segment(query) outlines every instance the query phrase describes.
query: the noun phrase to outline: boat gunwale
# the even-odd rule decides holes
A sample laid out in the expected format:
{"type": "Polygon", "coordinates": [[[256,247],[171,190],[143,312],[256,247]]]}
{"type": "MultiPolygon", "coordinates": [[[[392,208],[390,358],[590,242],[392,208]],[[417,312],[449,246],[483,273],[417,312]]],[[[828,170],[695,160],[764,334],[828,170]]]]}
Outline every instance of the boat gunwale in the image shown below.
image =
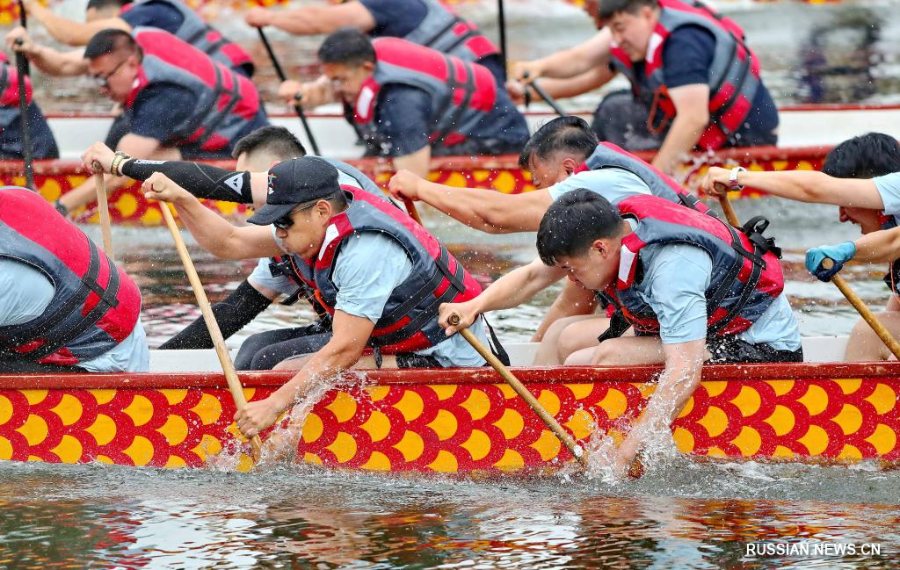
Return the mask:
{"type": "MultiPolygon", "coordinates": [[[[223,374],[217,372],[75,373],[56,374],[0,374],[0,390],[195,389],[227,389],[223,374]]],[[[900,378],[900,362],[836,363],[809,362],[805,363],[718,364],[704,366],[702,376],[704,382],[724,381],[731,382],[829,380],[883,381],[885,377],[900,378]]],[[[511,367],[512,372],[525,384],[568,384],[632,382],[651,383],[662,370],[662,366],[603,367],[599,366],[567,367],[511,367]]],[[[364,374],[364,385],[404,385],[503,384],[502,380],[492,368],[478,368],[379,370],[355,370],[344,374],[347,380],[354,381],[364,374]]],[[[281,386],[293,375],[293,371],[259,371],[239,373],[245,388],[281,386]]]]}

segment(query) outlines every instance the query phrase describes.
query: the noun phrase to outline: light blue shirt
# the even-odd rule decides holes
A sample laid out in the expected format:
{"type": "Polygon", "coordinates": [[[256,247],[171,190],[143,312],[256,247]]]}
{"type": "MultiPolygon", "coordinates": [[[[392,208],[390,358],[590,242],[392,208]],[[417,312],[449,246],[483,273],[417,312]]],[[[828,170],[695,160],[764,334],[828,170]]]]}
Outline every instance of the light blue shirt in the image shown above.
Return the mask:
{"type": "Polygon", "coordinates": [[[576,173],[548,188],[551,197],[555,202],[564,194],[582,188],[592,191],[606,198],[612,205],[630,196],[637,195],[652,195],[650,188],[636,175],[625,169],[611,167],[595,170],[589,170],[576,173]]]}
{"type": "Polygon", "coordinates": [[[873,180],[884,204],[884,210],[885,214],[900,218],[900,171],[882,176],[876,177],[873,180]]]}
{"type": "Polygon", "coordinates": [[[248,282],[256,288],[262,287],[286,296],[290,296],[296,293],[300,286],[290,277],[283,275],[273,275],[270,268],[271,258],[266,257],[259,260],[257,265],[248,277],[248,282]]]}
{"type": "MultiPolygon", "coordinates": [[[[52,284],[43,273],[21,262],[0,258],[0,291],[4,291],[0,298],[0,326],[23,324],[40,317],[46,310],[52,300],[55,291],[52,284]]],[[[110,350],[94,359],[81,362],[77,365],[91,372],[140,372],[149,370],[149,351],[144,330],[139,319],[132,333],[123,341],[110,350]]]]}
{"type": "MultiPolygon", "coordinates": [[[[644,279],[633,288],[654,310],[660,324],[660,337],[664,344],[681,343],[707,338],[707,310],[705,292],[711,281],[712,259],[705,251],[697,247],[683,244],[657,245],[650,244],[643,249],[641,255],[644,265],[644,279]]],[[[766,344],[778,350],[796,350],[800,348],[800,335],[797,321],[783,292],[753,324],[748,330],[738,334],[738,338],[753,344],[766,344]]]]}
{"type": "MultiPolygon", "coordinates": [[[[351,315],[368,319],[374,323],[381,318],[386,304],[393,291],[409,276],[412,270],[412,263],[401,246],[394,240],[382,234],[371,232],[354,233],[347,238],[335,260],[331,278],[338,289],[335,308],[351,315]]],[[[444,367],[483,366],[486,362],[458,333],[427,349],[414,351],[418,354],[434,357],[444,367]]],[[[483,343],[487,343],[483,320],[479,320],[471,329],[483,343]]]]}

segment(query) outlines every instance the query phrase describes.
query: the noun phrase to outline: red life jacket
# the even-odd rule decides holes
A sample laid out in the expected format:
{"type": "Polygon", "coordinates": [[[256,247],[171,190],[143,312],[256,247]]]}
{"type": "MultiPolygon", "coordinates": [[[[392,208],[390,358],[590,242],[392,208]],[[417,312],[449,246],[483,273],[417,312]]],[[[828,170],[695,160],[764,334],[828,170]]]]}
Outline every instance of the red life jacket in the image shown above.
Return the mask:
{"type": "MultiPolygon", "coordinates": [[[[165,4],[178,11],[182,17],[182,21],[178,29],[170,32],[175,36],[205,53],[215,61],[248,76],[252,76],[254,69],[252,57],[239,45],[229,40],[216,30],[204,22],[196,12],[182,2],[175,0],[151,0],[156,3],[165,4]]],[[[122,7],[120,14],[141,6],[142,2],[133,2],[122,7]]]]}
{"type": "Polygon", "coordinates": [[[497,87],[493,74],[484,67],[401,39],[384,37],[373,40],[376,56],[375,72],[364,82],[351,110],[352,122],[365,140],[377,148],[381,142],[375,124],[375,109],[380,89],[387,84],[403,84],[421,89],[430,95],[432,112],[430,124],[435,125],[428,138],[431,143],[451,147],[466,140],[475,126],[493,109],[497,96],[497,87]]]}
{"type": "Polygon", "coordinates": [[[227,148],[240,132],[255,119],[261,108],[261,101],[254,85],[249,79],[214,61],[197,49],[168,33],[154,28],[136,28],[132,35],[143,51],[143,59],[136,84],[125,103],[125,108],[131,108],[140,92],[151,84],[167,83],[187,89],[193,93],[196,103],[191,116],[180,124],[172,125],[170,139],[161,142],[168,146],[194,144],[207,151],[214,152],[227,148]]]}
{"type": "Polygon", "coordinates": [[[314,266],[314,276],[318,299],[330,314],[334,313],[338,290],[331,278],[334,262],[342,244],[356,232],[377,232],[392,238],[405,250],[412,264],[412,269],[407,279],[392,292],[369,340],[369,344],[386,354],[421,350],[437,344],[447,338],[437,321],[438,307],[441,303],[462,302],[474,298],[481,292],[481,286],[447,250],[440,242],[405,213],[386,202],[350,186],[341,186],[351,196],[349,208],[331,218],[324,243],[314,266]]]}
{"type": "Polygon", "coordinates": [[[427,9],[426,16],[417,27],[402,39],[458,57],[465,61],[474,62],[491,55],[499,54],[498,48],[478,30],[474,24],[457,16],[450,7],[437,0],[421,0],[427,9]]]}
{"type": "Polygon", "coordinates": [[[652,196],[634,196],[620,201],[617,206],[621,216],[639,221],[633,231],[622,239],[618,279],[604,290],[605,296],[620,309],[639,334],[659,334],[659,322],[652,308],[633,287],[643,279],[641,251],[648,244],[687,244],[696,246],[707,252],[712,260],[711,280],[706,292],[709,336],[721,336],[738,333],[749,329],[783,290],[784,280],[778,257],[780,251],[754,231],[749,235],[713,217],[693,211],[652,196]]]}
{"type": "MultiPolygon", "coordinates": [[[[18,95],[18,86],[19,77],[17,69],[13,66],[9,65],[9,61],[7,57],[4,53],[0,52],[0,132],[7,130],[18,119],[20,115],[18,95]]],[[[30,106],[32,99],[32,88],[30,80],[26,75],[25,81],[26,91],[26,101],[30,106]]]]}
{"type": "Polygon", "coordinates": [[[761,85],[759,61],[745,43],[743,30],[731,19],[720,15],[698,1],[687,3],[676,0],[660,0],[659,20],[649,42],[642,75],[638,77],[632,62],[624,50],[615,46],[611,47],[612,65],[629,79],[636,98],[649,104],[648,128],[652,131],[659,132],[665,129],[676,114],[676,109],[668,97],[663,75],[663,57],[665,44],[672,31],[687,25],[697,26],[707,30],[715,37],[716,48],[709,72],[710,99],[709,103],[710,123],[699,139],[697,147],[716,150],[729,142],[731,136],[740,129],[752,108],[754,98],[761,85]]]}
{"type": "Polygon", "coordinates": [[[28,360],[48,364],[71,366],[97,357],[110,350],[129,336],[138,320],[141,307],[140,290],[123,270],[119,268],[82,232],[73,224],[65,219],[37,193],[19,187],[2,187],[0,191],[0,257],[23,263],[41,272],[54,285],[54,295],[45,313],[38,318],[23,324],[0,327],[0,359],[28,360]]]}
{"type": "Polygon", "coordinates": [[[642,180],[649,188],[653,195],[688,207],[703,213],[709,213],[710,209],[695,196],[686,190],[670,176],[645,161],[612,143],[606,142],[600,142],[594,151],[585,161],[583,170],[598,170],[611,167],[627,170],[642,180]]]}

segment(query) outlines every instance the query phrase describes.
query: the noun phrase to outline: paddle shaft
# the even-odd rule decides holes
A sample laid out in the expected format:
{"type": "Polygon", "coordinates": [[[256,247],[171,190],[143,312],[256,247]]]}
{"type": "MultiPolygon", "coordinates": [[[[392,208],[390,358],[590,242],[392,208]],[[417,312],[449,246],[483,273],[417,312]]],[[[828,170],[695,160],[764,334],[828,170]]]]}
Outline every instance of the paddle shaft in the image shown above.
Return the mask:
{"type": "Polygon", "coordinates": [[[106,184],[102,166],[96,161],[92,164],[94,172],[96,193],[100,219],[103,244],[105,252],[111,259],[114,259],[111,232],[111,223],[108,205],[106,184]]]}
{"type": "MultiPolygon", "coordinates": [[[[24,53],[16,51],[15,56],[16,60],[18,100],[21,122],[23,157],[26,182],[26,186],[33,190],[37,190],[35,184],[33,166],[33,151],[28,113],[27,92],[26,80],[29,74],[28,61],[24,53]]],[[[24,17],[24,9],[20,3],[20,9],[24,17]]],[[[21,38],[15,42],[21,44],[21,38]]]]}
{"type": "MultiPolygon", "coordinates": [[[[468,328],[463,328],[458,331],[463,337],[501,376],[543,421],[548,428],[552,431],[584,467],[588,467],[588,459],[585,451],[562,427],[557,421],[540,403],[533,395],[489,349],[482,344],[468,328]]],[[[456,326],[459,321],[457,315],[451,315],[450,324],[456,326]],[[456,317],[456,323],[452,317],[456,317]]]]}
{"type": "Polygon", "coordinates": [[[404,196],[402,199],[406,208],[407,212],[411,218],[419,224],[419,225],[424,227],[420,216],[418,212],[417,208],[414,203],[411,199],[404,196]]]}
{"type": "Polygon", "coordinates": [[[537,82],[537,78],[530,83],[531,87],[560,117],[564,117],[568,115],[559,105],[552,96],[550,96],[537,82]]]}
{"type": "MultiPolygon", "coordinates": [[[[27,13],[24,4],[23,0],[18,0],[17,4],[19,8],[19,16],[20,24],[22,28],[27,30],[27,13]]],[[[26,58],[24,63],[25,69],[25,75],[30,75],[30,63],[26,58]]],[[[20,40],[15,43],[20,44],[21,42],[20,40]]]]}
{"type": "MultiPolygon", "coordinates": [[[[232,397],[238,410],[244,409],[247,402],[239,379],[236,372],[217,321],[213,313],[206,294],[170,209],[169,203],[160,203],[160,208],[171,233],[177,250],[189,279],[199,307],[212,340],[232,397]]],[[[258,435],[250,439],[253,461],[259,461],[261,449],[261,441],[258,435]]]]}
{"type": "Polygon", "coordinates": [[[727,195],[723,195],[719,197],[719,202],[728,223],[735,228],[739,228],[741,227],[739,219],[727,195]]]}
{"type": "MultiPolygon", "coordinates": [[[[283,69],[263,29],[257,28],[260,39],[271,61],[276,74],[281,82],[285,82],[287,78],[283,69]]],[[[321,155],[317,142],[308,123],[304,110],[297,100],[293,106],[296,113],[301,122],[303,128],[312,148],[314,154],[321,155]]]]}
{"type": "Polygon", "coordinates": [[[507,69],[507,49],[506,26],[504,0],[498,0],[498,20],[501,66],[505,73],[507,69]]]}
{"type": "MultiPolygon", "coordinates": [[[[900,360],[900,344],[884,326],[843,278],[842,276],[836,274],[830,279],[838,288],[844,296],[851,304],[893,354],[900,360]]],[[[834,260],[827,258],[820,264],[826,269],[831,269],[834,265],[834,260]]]]}

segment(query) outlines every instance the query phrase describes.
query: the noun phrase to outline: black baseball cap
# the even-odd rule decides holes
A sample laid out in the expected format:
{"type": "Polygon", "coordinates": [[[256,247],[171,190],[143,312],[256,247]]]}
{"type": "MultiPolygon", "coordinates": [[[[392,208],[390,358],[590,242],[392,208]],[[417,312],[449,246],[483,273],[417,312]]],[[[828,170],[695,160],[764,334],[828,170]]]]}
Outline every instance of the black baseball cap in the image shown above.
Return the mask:
{"type": "Polygon", "coordinates": [[[311,201],[332,196],[340,191],[338,180],[338,170],[328,162],[318,157],[306,156],[283,161],[269,170],[267,199],[265,204],[252,216],[246,221],[258,225],[268,225],[288,214],[299,205],[311,201]]]}

